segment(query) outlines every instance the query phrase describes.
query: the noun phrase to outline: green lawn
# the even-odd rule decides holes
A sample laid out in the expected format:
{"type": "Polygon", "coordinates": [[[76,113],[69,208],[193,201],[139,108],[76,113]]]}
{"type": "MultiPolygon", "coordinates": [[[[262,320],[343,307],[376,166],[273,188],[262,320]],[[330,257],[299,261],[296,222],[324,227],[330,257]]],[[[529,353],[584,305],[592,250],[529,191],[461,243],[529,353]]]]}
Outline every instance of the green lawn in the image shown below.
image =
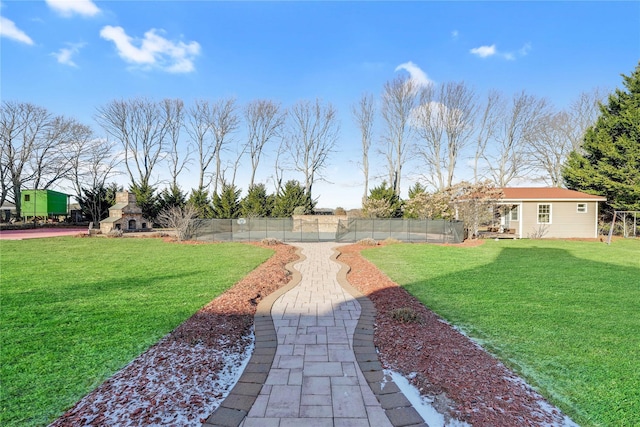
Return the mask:
{"type": "Polygon", "coordinates": [[[90,391],[268,258],[273,252],[263,248],[233,243],[214,245],[183,245],[166,243],[158,239],[82,239],[69,237],[18,241],[0,241],[0,328],[0,426],[23,426],[46,425],[90,391]]]}
{"type": "Polygon", "coordinates": [[[363,254],[428,307],[465,331],[527,380],[582,426],[640,426],[640,240],[618,240],[609,245],[597,242],[530,240],[488,241],[477,247],[464,247],[400,244],[365,250],[363,254]]]}

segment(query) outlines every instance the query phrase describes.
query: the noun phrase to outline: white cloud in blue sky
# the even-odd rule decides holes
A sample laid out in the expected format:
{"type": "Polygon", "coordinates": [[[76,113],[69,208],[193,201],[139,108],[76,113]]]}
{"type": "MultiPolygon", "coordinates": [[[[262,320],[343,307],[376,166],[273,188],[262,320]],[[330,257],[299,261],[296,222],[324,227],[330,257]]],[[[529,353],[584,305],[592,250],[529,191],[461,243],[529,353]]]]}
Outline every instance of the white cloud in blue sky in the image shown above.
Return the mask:
{"type": "Polygon", "coordinates": [[[481,58],[486,58],[494,55],[497,53],[496,46],[494,43],[493,45],[487,46],[487,45],[474,48],[473,47],[469,52],[481,58]]]}
{"type": "Polygon", "coordinates": [[[100,9],[90,0],[45,0],[48,6],[62,16],[66,17],[70,17],[77,14],[82,16],[91,17],[100,13],[100,9]]]}
{"type": "Polygon", "coordinates": [[[423,87],[433,83],[433,82],[423,70],[418,66],[411,61],[409,61],[398,65],[395,69],[395,71],[405,70],[410,74],[410,78],[414,83],[415,87],[423,87]]]}
{"type": "Polygon", "coordinates": [[[486,58],[490,57],[495,56],[511,61],[515,60],[519,57],[527,56],[531,49],[531,43],[527,43],[521,48],[515,52],[505,52],[497,50],[496,44],[489,45],[484,45],[479,47],[470,49],[470,53],[481,58],[486,58]]]}
{"type": "Polygon", "coordinates": [[[159,68],[170,73],[187,73],[195,71],[194,60],[200,53],[200,45],[194,41],[188,43],[171,41],[159,34],[163,30],[152,29],[146,32],[143,39],[134,39],[126,34],[125,30],[121,27],[117,27],[106,25],[100,32],[100,36],[104,39],[114,43],[120,57],[127,62],[144,68],[153,67],[159,68]]]}
{"type": "Polygon", "coordinates": [[[58,63],[74,67],[77,67],[77,65],[72,58],[77,55],[82,47],[86,45],[85,43],[67,43],[67,47],[63,47],[56,52],[51,53],[57,59],[58,63]]]}
{"type": "Polygon", "coordinates": [[[0,37],[5,37],[24,44],[33,45],[34,43],[32,39],[22,30],[18,28],[14,22],[3,16],[0,16],[0,37]]]}

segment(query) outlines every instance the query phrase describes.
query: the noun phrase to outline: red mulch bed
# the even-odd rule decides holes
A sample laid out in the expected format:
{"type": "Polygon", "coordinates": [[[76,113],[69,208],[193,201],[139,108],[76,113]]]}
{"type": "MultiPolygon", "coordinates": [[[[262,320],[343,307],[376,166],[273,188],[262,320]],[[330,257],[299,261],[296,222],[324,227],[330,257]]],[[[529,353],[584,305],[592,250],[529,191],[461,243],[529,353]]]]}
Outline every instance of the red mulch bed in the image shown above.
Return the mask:
{"type": "MultiPolygon", "coordinates": [[[[448,413],[450,417],[478,426],[539,426],[562,425],[565,417],[500,362],[427,308],[361,256],[360,251],[366,247],[358,244],[340,247],[341,254],[338,259],[351,267],[347,277],[349,282],[371,299],[377,309],[376,326],[374,339],[383,367],[403,374],[421,393],[431,398],[439,412],[448,413]],[[410,308],[420,317],[421,323],[404,322],[394,319],[391,312],[399,308],[410,308]]],[[[480,240],[462,246],[482,244],[480,240]]]]}

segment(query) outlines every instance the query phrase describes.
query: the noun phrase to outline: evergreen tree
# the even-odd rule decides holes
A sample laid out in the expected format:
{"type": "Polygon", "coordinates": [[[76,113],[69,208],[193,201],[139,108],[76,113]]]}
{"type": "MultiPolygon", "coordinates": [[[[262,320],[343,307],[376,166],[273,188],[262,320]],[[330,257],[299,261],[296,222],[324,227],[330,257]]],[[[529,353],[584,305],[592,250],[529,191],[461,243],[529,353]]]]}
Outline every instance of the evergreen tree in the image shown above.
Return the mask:
{"type": "Polygon", "coordinates": [[[275,203],[272,213],[272,217],[291,217],[293,214],[296,207],[303,207],[305,213],[312,213],[315,203],[311,198],[310,195],[305,192],[305,188],[298,181],[290,180],[285,185],[281,193],[276,196],[275,203]]]}
{"type": "Polygon", "coordinates": [[[195,208],[197,217],[202,219],[207,218],[213,218],[213,210],[210,201],[208,197],[208,192],[203,188],[198,189],[192,189],[190,196],[187,203],[195,208]]]}
{"type": "Polygon", "coordinates": [[[417,181],[415,185],[410,188],[408,192],[409,199],[404,204],[404,208],[403,217],[411,219],[423,219],[427,218],[428,212],[427,207],[429,199],[429,195],[426,191],[426,188],[417,181]]]}
{"type": "Polygon", "coordinates": [[[244,217],[270,217],[273,207],[274,198],[267,194],[266,188],[264,184],[260,183],[250,186],[246,197],[241,202],[241,215],[244,217]]]}
{"type": "Polygon", "coordinates": [[[155,193],[155,188],[147,184],[140,184],[134,183],[130,186],[130,190],[136,197],[136,203],[142,210],[142,216],[153,222],[159,212],[158,196],[155,193]]]}
{"type": "Polygon", "coordinates": [[[369,198],[367,200],[363,205],[363,214],[368,217],[375,218],[398,218],[402,216],[402,202],[400,198],[396,193],[393,187],[390,187],[385,180],[381,185],[374,187],[370,192],[369,198]]]}
{"type": "Polygon", "coordinates": [[[601,105],[600,115],[594,125],[587,130],[582,147],[582,152],[573,151],[570,155],[563,170],[563,179],[567,188],[607,197],[609,206],[616,210],[640,210],[640,62],[630,76],[623,75],[625,90],[618,89],[608,97],[608,105],[601,105]]]}
{"type": "Polygon", "coordinates": [[[163,189],[158,198],[159,210],[160,211],[173,207],[183,208],[186,203],[186,195],[178,185],[172,185],[168,188],[163,189]]]}
{"type": "Polygon", "coordinates": [[[214,218],[229,219],[238,218],[240,215],[240,198],[241,190],[237,189],[234,185],[223,183],[220,194],[214,193],[212,202],[213,208],[213,214],[214,218]]]}
{"type": "Polygon", "coordinates": [[[116,184],[112,183],[106,187],[102,186],[91,188],[83,188],[83,196],[78,198],[78,202],[83,213],[95,226],[102,220],[108,217],[109,213],[108,211],[111,206],[115,204],[115,193],[123,189],[116,184]]]}

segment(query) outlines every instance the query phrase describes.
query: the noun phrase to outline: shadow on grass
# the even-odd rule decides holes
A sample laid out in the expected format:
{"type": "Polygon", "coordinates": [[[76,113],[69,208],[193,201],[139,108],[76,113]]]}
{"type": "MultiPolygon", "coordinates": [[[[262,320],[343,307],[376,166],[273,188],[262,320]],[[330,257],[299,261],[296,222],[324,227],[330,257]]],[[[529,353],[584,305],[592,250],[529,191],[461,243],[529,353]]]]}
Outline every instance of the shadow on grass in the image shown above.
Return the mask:
{"type": "MultiPolygon", "coordinates": [[[[487,264],[404,284],[404,288],[424,305],[466,331],[486,348],[527,379],[580,422],[585,424],[622,425],[633,424],[640,409],[640,373],[631,361],[640,359],[640,287],[637,280],[640,275],[640,269],[577,258],[565,249],[535,247],[522,248],[502,248],[495,259],[487,264]]],[[[457,348],[458,338],[443,338],[439,331],[442,323],[436,319],[424,327],[433,335],[423,337],[412,344],[410,327],[398,324],[393,333],[396,338],[393,345],[411,353],[415,360],[427,360],[431,377],[439,378],[447,363],[438,364],[439,349],[452,345],[457,348]]],[[[382,321],[388,322],[389,313],[400,305],[412,305],[411,298],[402,297],[400,288],[388,287],[370,292],[372,301],[387,301],[384,305],[376,303],[382,321]]],[[[494,376],[489,372],[474,370],[475,388],[481,387],[494,376]]],[[[457,374],[454,370],[440,377],[441,387],[448,388],[457,374]]],[[[460,347],[459,354],[466,354],[470,348],[460,347]]],[[[390,359],[396,349],[387,348],[390,359]]],[[[469,360],[465,357],[461,363],[464,368],[469,360]]]]}

